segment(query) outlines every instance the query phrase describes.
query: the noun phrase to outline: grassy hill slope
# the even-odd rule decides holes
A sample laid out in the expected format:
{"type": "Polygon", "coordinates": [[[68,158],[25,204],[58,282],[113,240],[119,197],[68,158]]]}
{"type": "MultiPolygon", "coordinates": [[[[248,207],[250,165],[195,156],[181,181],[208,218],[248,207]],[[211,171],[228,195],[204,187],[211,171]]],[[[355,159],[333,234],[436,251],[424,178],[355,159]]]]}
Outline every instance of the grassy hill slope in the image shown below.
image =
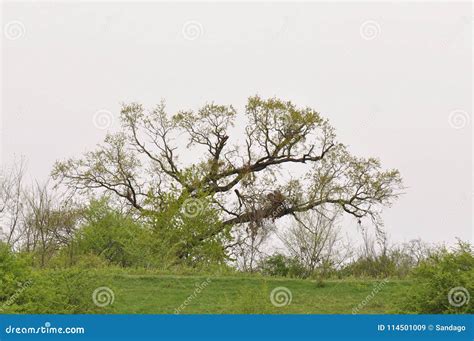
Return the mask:
{"type": "MultiPolygon", "coordinates": [[[[104,313],[174,314],[178,310],[182,314],[256,314],[260,313],[275,314],[351,314],[354,308],[366,300],[366,304],[357,311],[362,314],[379,313],[396,313],[397,304],[410,287],[410,282],[393,280],[383,284],[379,281],[355,281],[350,280],[326,281],[322,285],[310,280],[279,279],[258,277],[228,276],[224,277],[144,275],[115,274],[103,277],[103,285],[112,289],[115,296],[114,304],[104,309],[104,313]],[[273,306],[270,298],[272,290],[281,287],[287,288],[291,294],[291,303],[280,307],[273,306]]],[[[280,303],[288,300],[289,294],[280,290],[280,295],[275,296],[275,302],[280,303]]]]}

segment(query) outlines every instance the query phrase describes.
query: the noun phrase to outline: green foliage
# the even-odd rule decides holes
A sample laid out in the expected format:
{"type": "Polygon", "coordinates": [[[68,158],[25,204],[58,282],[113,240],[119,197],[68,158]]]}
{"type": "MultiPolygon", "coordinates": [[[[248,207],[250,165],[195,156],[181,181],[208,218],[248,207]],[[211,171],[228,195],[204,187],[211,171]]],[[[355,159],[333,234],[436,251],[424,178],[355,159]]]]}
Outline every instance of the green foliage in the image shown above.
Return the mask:
{"type": "Polygon", "coordinates": [[[178,264],[189,266],[215,265],[224,264],[226,257],[224,245],[230,238],[230,228],[223,228],[218,212],[213,206],[209,198],[204,195],[191,196],[183,195],[177,198],[170,195],[160,202],[161,209],[148,213],[147,217],[150,225],[152,238],[154,245],[154,256],[163,264],[174,266],[178,264]]]}
{"type": "Polygon", "coordinates": [[[415,282],[411,287],[410,292],[403,305],[404,310],[412,311],[418,313],[432,314],[449,313],[455,314],[464,313],[474,313],[474,298],[469,296],[474,296],[474,256],[472,246],[467,243],[459,242],[457,247],[451,251],[444,249],[432,254],[427,260],[423,261],[413,272],[412,276],[415,282]]]}
{"type": "Polygon", "coordinates": [[[70,269],[52,270],[43,270],[33,272],[28,286],[21,291],[13,303],[5,310],[9,313],[42,314],[66,314],[85,313],[104,312],[95,305],[92,299],[92,295],[95,289],[101,286],[99,277],[94,271],[78,268],[68,268],[70,269]]]}
{"type": "Polygon", "coordinates": [[[67,259],[73,253],[73,264],[94,268],[102,267],[109,264],[124,267],[133,267],[163,269],[174,268],[182,266],[187,267],[220,266],[224,264],[226,259],[224,244],[230,237],[229,229],[223,228],[218,216],[218,212],[213,208],[211,202],[204,197],[185,197],[175,198],[171,194],[160,198],[159,204],[160,208],[153,211],[147,211],[136,217],[122,214],[111,207],[106,199],[92,202],[84,215],[84,225],[80,227],[72,243],[60,253],[52,263],[54,265],[68,264],[67,259]]]}
{"type": "Polygon", "coordinates": [[[259,264],[259,271],[264,275],[271,276],[275,276],[297,278],[307,278],[311,275],[304,266],[295,258],[276,253],[263,259],[259,264]]]}
{"type": "MultiPolygon", "coordinates": [[[[147,110],[137,102],[124,105],[121,112],[121,130],[113,135],[107,135],[103,143],[94,151],[85,153],[82,158],[72,158],[55,164],[52,174],[53,179],[80,193],[99,189],[115,197],[119,202],[133,207],[139,211],[148,211],[152,214],[163,215],[163,206],[168,206],[167,202],[156,204],[156,196],[174,196],[181,206],[188,198],[220,203],[214,207],[223,217],[227,216],[226,224],[241,228],[246,223],[274,220],[290,214],[293,210],[282,210],[274,217],[274,210],[267,207],[258,207],[264,200],[268,187],[278,183],[286,203],[300,212],[315,209],[323,205],[341,208],[346,212],[357,217],[369,216],[379,221],[381,209],[392,204],[398,198],[403,187],[401,176],[396,169],[384,170],[379,160],[375,158],[360,158],[352,155],[343,144],[337,140],[334,127],[314,109],[299,107],[292,103],[275,98],[263,99],[258,96],[249,97],[245,110],[245,118],[239,115],[232,106],[208,104],[196,111],[181,111],[169,119],[163,102],[152,110],[147,110]],[[258,217],[240,209],[230,213],[225,207],[233,190],[240,190],[239,198],[252,198],[257,203],[258,217]],[[195,162],[186,166],[180,165],[178,158],[182,146],[174,145],[177,138],[188,142],[186,147],[196,154],[195,162]],[[306,168],[300,178],[288,182],[277,173],[290,171],[296,161],[306,168]],[[235,132],[231,130],[237,120],[245,125],[244,138],[238,139],[241,145],[230,142],[235,132]]],[[[213,231],[210,238],[197,221],[199,231],[193,237],[186,231],[182,231],[188,245],[178,246],[178,259],[200,263],[202,254],[206,260],[216,244],[213,231]],[[211,241],[204,245],[205,250],[196,250],[195,238],[211,241]]],[[[169,232],[161,225],[160,234],[176,236],[176,228],[187,230],[182,221],[172,219],[169,232]]],[[[214,223],[211,215],[211,232],[214,223]]]]}
{"type": "Polygon", "coordinates": [[[297,259],[295,258],[290,258],[289,261],[289,274],[288,272],[289,277],[294,278],[300,278],[302,279],[310,277],[312,275],[310,271],[297,259]]]}
{"type": "Polygon", "coordinates": [[[92,254],[85,254],[77,257],[76,261],[76,265],[80,268],[85,269],[96,269],[105,268],[109,267],[109,263],[102,257],[92,254]]]}
{"type": "Polygon", "coordinates": [[[13,253],[9,246],[7,244],[0,242],[0,302],[5,302],[30,279],[30,273],[31,271],[28,265],[28,259],[21,255],[13,253]]]}
{"type": "Polygon", "coordinates": [[[259,264],[259,270],[263,275],[270,276],[277,276],[286,277],[289,272],[288,261],[288,257],[281,254],[274,254],[263,259],[259,264]]]}
{"type": "Polygon", "coordinates": [[[111,208],[108,204],[106,198],[99,201],[93,201],[88,209],[85,213],[85,224],[78,232],[72,246],[80,256],[80,258],[76,258],[76,262],[97,264],[99,266],[103,263],[99,258],[101,258],[110,264],[125,266],[134,266],[143,265],[148,261],[146,252],[149,247],[151,235],[150,231],[132,219],[132,217],[122,214],[111,208]]]}
{"type": "Polygon", "coordinates": [[[57,251],[48,264],[48,268],[57,269],[78,266],[85,268],[98,268],[110,266],[162,269],[177,268],[181,267],[188,268],[220,267],[225,265],[226,255],[224,244],[230,240],[230,228],[223,228],[217,211],[205,196],[183,196],[176,198],[170,194],[166,194],[158,200],[160,208],[155,211],[135,212],[135,216],[124,214],[111,206],[107,198],[92,201],[82,214],[82,224],[77,230],[69,244],[57,251]]]}
{"type": "Polygon", "coordinates": [[[390,256],[386,255],[382,255],[375,257],[367,257],[363,256],[358,258],[358,259],[344,267],[341,271],[342,275],[345,276],[361,277],[382,278],[393,276],[397,273],[397,267],[395,261],[390,256]]]}
{"type": "Polygon", "coordinates": [[[59,270],[31,270],[28,264],[31,260],[21,254],[14,254],[6,244],[0,243],[0,312],[5,313],[85,313],[94,312],[97,308],[93,303],[91,297],[93,290],[99,286],[98,276],[91,271],[78,268],[74,268],[59,270]]]}

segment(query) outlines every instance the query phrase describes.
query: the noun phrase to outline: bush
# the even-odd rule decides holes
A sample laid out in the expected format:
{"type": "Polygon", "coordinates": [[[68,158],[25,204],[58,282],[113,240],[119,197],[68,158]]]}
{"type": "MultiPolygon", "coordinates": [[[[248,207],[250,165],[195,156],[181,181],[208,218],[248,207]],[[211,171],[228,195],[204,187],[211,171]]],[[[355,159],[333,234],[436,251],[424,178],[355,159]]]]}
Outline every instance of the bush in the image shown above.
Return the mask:
{"type": "Polygon", "coordinates": [[[298,259],[294,258],[289,258],[288,267],[289,269],[288,276],[292,278],[299,278],[304,279],[309,277],[313,274],[312,271],[308,270],[298,259]]]}
{"type": "Polygon", "coordinates": [[[6,309],[6,313],[39,314],[80,314],[103,312],[107,311],[107,308],[100,308],[93,303],[92,295],[95,289],[104,284],[99,281],[99,276],[92,271],[79,268],[69,268],[71,269],[53,270],[42,270],[34,272],[27,286],[22,289],[18,294],[14,301],[6,309]]]}
{"type": "Polygon", "coordinates": [[[259,264],[258,268],[260,272],[264,275],[271,276],[276,276],[298,278],[307,278],[310,274],[307,270],[296,258],[288,257],[284,255],[276,253],[263,259],[259,264]]]}
{"type": "Polygon", "coordinates": [[[474,257],[472,247],[469,243],[459,242],[457,247],[451,252],[445,249],[432,254],[427,260],[421,262],[419,266],[414,270],[412,275],[415,282],[406,300],[403,304],[403,308],[413,312],[430,314],[451,313],[455,314],[464,313],[474,313],[474,298],[469,296],[474,294],[474,257]]]}
{"type": "Polygon", "coordinates": [[[374,257],[370,257],[362,256],[346,266],[340,272],[345,276],[364,277],[381,278],[389,277],[396,274],[396,264],[389,256],[385,255],[374,257]]]}
{"type": "Polygon", "coordinates": [[[259,270],[263,275],[272,276],[277,276],[286,277],[289,272],[288,261],[287,257],[281,254],[274,254],[263,259],[259,264],[259,270]]]}
{"type": "MultiPolygon", "coordinates": [[[[122,266],[134,266],[145,265],[146,261],[146,250],[149,249],[150,231],[144,228],[130,217],[122,214],[109,207],[106,199],[92,202],[85,214],[85,224],[78,232],[70,247],[76,250],[79,257],[76,257],[74,263],[83,262],[91,262],[99,264],[104,263],[100,259],[106,260],[106,263],[122,266]]],[[[63,252],[70,251],[65,249],[63,252]]]]}
{"type": "Polygon", "coordinates": [[[26,285],[31,278],[31,271],[28,265],[28,260],[20,255],[13,253],[9,246],[7,244],[0,242],[0,302],[4,302],[0,307],[0,312],[5,309],[5,305],[7,305],[13,296],[26,285]]]}

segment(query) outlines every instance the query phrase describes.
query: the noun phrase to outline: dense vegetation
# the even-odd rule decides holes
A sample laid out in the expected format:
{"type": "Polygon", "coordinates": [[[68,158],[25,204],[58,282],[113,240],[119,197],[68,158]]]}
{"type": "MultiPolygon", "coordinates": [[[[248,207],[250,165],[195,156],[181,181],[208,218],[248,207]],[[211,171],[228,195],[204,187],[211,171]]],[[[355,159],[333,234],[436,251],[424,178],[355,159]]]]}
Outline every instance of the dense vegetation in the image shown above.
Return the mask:
{"type": "MultiPolygon", "coordinates": [[[[3,243],[1,249],[2,279],[0,296],[3,303],[2,313],[216,313],[346,313],[474,313],[473,301],[468,301],[458,307],[449,304],[449,293],[452,288],[461,286],[472,292],[474,257],[465,243],[451,252],[440,250],[424,261],[402,280],[393,275],[387,279],[349,276],[347,270],[336,272],[336,277],[315,280],[305,279],[291,279],[291,271],[282,270],[285,277],[242,273],[228,267],[218,267],[203,269],[184,267],[165,270],[111,266],[108,261],[100,256],[85,256],[73,267],[34,269],[28,266],[24,255],[12,253],[3,243]],[[115,296],[114,303],[103,307],[95,305],[91,297],[94,290],[104,286],[113,291],[115,296]],[[283,287],[291,291],[291,302],[280,307],[273,305],[269,298],[273,289],[283,287]],[[200,294],[180,308],[201,283],[210,282],[200,294]]],[[[279,269],[281,257],[271,257],[269,264],[278,265],[272,269],[279,269]]]]}

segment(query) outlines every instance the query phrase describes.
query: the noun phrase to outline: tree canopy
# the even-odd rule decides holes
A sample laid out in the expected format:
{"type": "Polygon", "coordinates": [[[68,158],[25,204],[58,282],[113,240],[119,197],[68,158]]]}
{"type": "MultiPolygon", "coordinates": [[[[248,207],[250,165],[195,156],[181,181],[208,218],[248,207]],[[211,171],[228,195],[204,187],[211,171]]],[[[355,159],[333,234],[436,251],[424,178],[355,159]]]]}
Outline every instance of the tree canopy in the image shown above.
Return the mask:
{"type": "Polygon", "coordinates": [[[163,102],[150,111],[137,103],[123,105],[121,112],[121,131],[107,136],[96,150],[85,153],[81,158],[73,158],[57,162],[52,173],[54,179],[78,192],[99,190],[111,193],[122,202],[141,213],[160,210],[160,206],[171,194],[176,198],[199,200],[203,197],[219,210],[223,228],[247,224],[258,226],[265,222],[311,210],[336,207],[360,220],[368,216],[377,224],[381,224],[380,213],[383,207],[388,206],[400,195],[403,186],[399,171],[395,169],[383,169],[379,159],[353,156],[345,145],[337,141],[335,130],[321,114],[310,108],[300,108],[290,102],[274,98],[266,99],[255,96],[249,98],[243,116],[232,106],[210,103],[195,111],[182,111],[168,116],[163,102]],[[179,159],[180,148],[188,148],[200,153],[190,165],[179,159]],[[235,132],[235,121],[245,122],[244,134],[235,132]],[[187,140],[187,147],[178,143],[184,136],[187,140]]]}

